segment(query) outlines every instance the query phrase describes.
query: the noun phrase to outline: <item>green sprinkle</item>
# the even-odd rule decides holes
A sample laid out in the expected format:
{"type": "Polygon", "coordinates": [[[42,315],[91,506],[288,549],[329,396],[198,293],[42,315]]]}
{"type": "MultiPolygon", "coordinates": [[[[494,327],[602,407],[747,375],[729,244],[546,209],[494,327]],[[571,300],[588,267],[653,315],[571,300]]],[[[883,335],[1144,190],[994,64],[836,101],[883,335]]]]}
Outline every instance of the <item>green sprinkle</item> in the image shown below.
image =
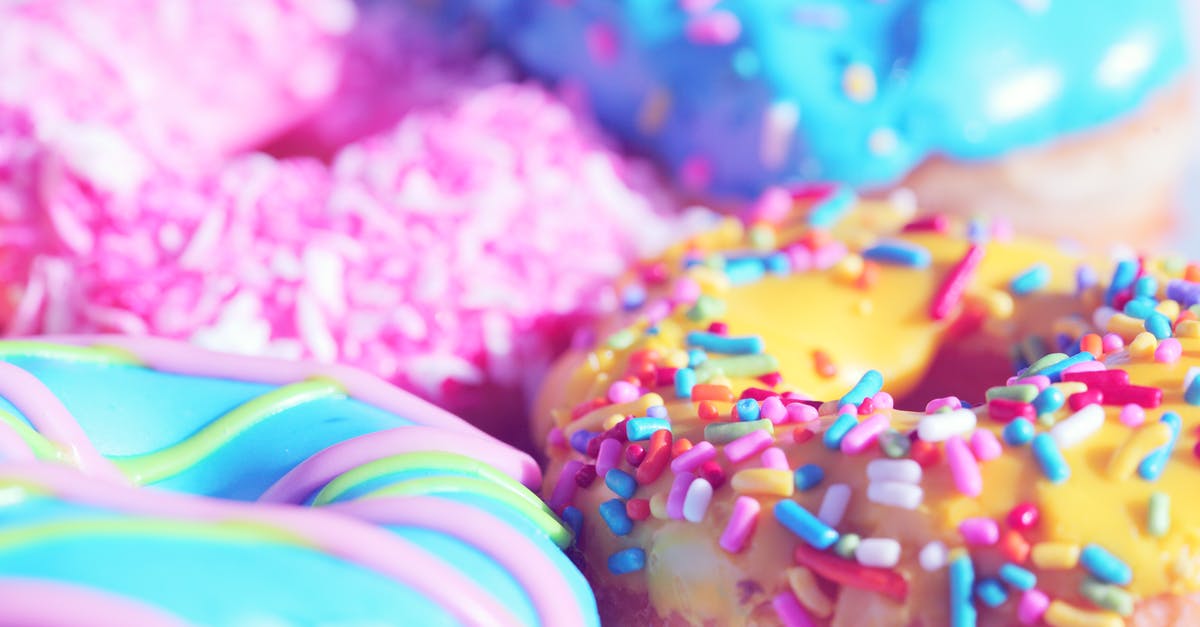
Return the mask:
{"type": "Polygon", "coordinates": [[[1033,362],[1025,371],[1024,376],[1031,376],[1037,374],[1041,371],[1067,358],[1068,355],[1061,353],[1050,353],[1033,362]]]}
{"type": "Polygon", "coordinates": [[[637,333],[631,326],[614,333],[607,338],[606,345],[610,348],[616,350],[623,350],[629,348],[637,340],[637,333]]]}
{"type": "Polygon", "coordinates": [[[724,271],[726,263],[726,259],[725,256],[719,253],[713,253],[704,258],[703,263],[704,266],[716,271],[724,271]]]}
{"type": "Polygon", "coordinates": [[[752,354],[715,358],[711,358],[699,365],[695,369],[697,380],[702,383],[706,383],[719,374],[734,378],[751,378],[777,372],[779,368],[778,360],[774,356],[767,354],[752,354]]]}
{"type": "Polygon", "coordinates": [[[1156,537],[1161,537],[1166,535],[1170,527],[1170,496],[1162,492],[1155,492],[1150,496],[1149,503],[1147,524],[1150,535],[1156,537]]]}
{"type": "Polygon", "coordinates": [[[1055,413],[1051,412],[1039,414],[1037,417],[1037,423],[1042,426],[1047,428],[1051,427],[1057,423],[1057,419],[1055,413]]]}
{"type": "Polygon", "coordinates": [[[907,457],[911,446],[911,441],[908,436],[893,429],[889,429],[881,434],[878,439],[881,448],[887,457],[895,459],[907,457]]]}
{"type": "Polygon", "coordinates": [[[856,550],[860,542],[860,537],[856,534],[848,533],[840,536],[834,547],[834,552],[841,557],[848,559],[853,559],[856,550]]]}
{"type": "Polygon", "coordinates": [[[1034,385],[1030,384],[1017,384],[1019,385],[1001,386],[997,386],[990,388],[986,391],[986,400],[1005,399],[1026,403],[1032,402],[1037,396],[1039,392],[1038,388],[1034,385]]]}
{"type": "Polygon", "coordinates": [[[1132,614],[1134,605],[1132,597],[1127,591],[1114,585],[1103,583],[1091,577],[1087,577],[1081,582],[1080,591],[1083,596],[1098,607],[1111,611],[1122,616],[1128,616],[1132,614]]]}
{"type": "Polygon", "coordinates": [[[753,225],[748,233],[748,239],[753,249],[760,251],[769,251],[774,249],[776,245],[776,234],[774,229],[766,225],[760,224],[753,225]]]}
{"type": "Polygon", "coordinates": [[[704,428],[704,439],[713,444],[726,444],[756,430],[763,430],[774,435],[773,423],[767,419],[754,420],[756,421],[711,423],[704,428]]]}
{"type": "Polygon", "coordinates": [[[688,319],[694,322],[702,322],[723,316],[727,308],[725,301],[708,295],[700,295],[687,313],[688,319]]]}

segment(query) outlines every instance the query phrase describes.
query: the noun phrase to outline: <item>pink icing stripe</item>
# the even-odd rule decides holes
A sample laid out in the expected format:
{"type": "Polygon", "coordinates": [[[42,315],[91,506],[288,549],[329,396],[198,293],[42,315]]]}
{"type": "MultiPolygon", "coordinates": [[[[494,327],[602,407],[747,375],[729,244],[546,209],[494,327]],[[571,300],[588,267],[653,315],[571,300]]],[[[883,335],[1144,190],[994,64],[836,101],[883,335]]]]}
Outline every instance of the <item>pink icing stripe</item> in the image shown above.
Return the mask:
{"type": "Polygon", "coordinates": [[[471,579],[437,557],[385,530],[329,511],[284,506],[240,503],[153,490],[138,489],[92,480],[66,467],[41,463],[31,464],[5,464],[0,467],[0,481],[35,484],[64,499],[87,505],[117,510],[136,515],[215,522],[242,520],[275,527],[295,536],[316,549],[383,574],[412,588],[439,605],[461,622],[474,625],[519,625],[518,621],[503,604],[483,590],[471,579]]]}
{"type": "Polygon", "coordinates": [[[13,428],[4,422],[0,422],[0,461],[32,461],[37,458],[33,450],[13,428]]]}
{"type": "Polygon", "coordinates": [[[468,543],[484,552],[511,573],[529,594],[543,625],[568,625],[585,623],[584,610],[578,605],[576,596],[560,573],[558,567],[529,538],[513,529],[503,521],[479,509],[446,499],[433,497],[418,497],[400,498],[390,497],[339,503],[329,506],[337,511],[377,524],[409,525],[436,529],[468,543]]]}
{"type": "Polygon", "coordinates": [[[0,360],[0,397],[4,397],[18,409],[42,435],[55,442],[67,447],[79,468],[86,473],[110,480],[125,482],[129,481],[117,467],[99,453],[62,402],[39,380],[31,374],[12,364],[0,360]]]}
{"type": "Polygon", "coordinates": [[[152,606],[122,597],[84,587],[58,582],[19,578],[0,578],[0,606],[3,610],[0,625],[38,625],[44,627],[73,627],[94,622],[102,617],[106,623],[116,625],[136,625],[140,627],[178,627],[186,623],[152,606]]]}
{"type": "Polygon", "coordinates": [[[303,461],[282,477],[261,496],[258,501],[268,503],[301,503],[311,494],[338,476],[354,468],[378,459],[410,452],[439,451],[462,454],[486,462],[535,491],[540,481],[540,471],[531,458],[514,450],[497,447],[488,436],[451,433],[425,426],[407,426],[364,435],[334,444],[303,461]]]}

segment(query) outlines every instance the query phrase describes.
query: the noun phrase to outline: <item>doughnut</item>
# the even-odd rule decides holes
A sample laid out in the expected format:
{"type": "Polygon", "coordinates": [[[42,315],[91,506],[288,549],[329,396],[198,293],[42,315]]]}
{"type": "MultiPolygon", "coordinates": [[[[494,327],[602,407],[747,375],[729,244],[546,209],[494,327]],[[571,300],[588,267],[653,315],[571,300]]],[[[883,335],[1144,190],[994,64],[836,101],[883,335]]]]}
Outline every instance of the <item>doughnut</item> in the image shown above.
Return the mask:
{"type": "Polygon", "coordinates": [[[1179,0],[1100,5],[1082,0],[990,0],[968,3],[934,1],[845,3],[786,0],[662,0],[625,4],[593,0],[475,1],[443,2],[451,14],[467,3],[492,28],[496,42],[534,75],[580,89],[603,124],[625,141],[658,159],[683,185],[707,197],[753,199],[768,185],[834,180],[863,190],[914,189],[930,212],[1009,213],[1023,232],[1056,236],[1078,226],[1074,218],[1085,213],[1094,236],[1120,241],[1160,231],[1190,143],[1185,22],[1179,0]]]}
{"type": "Polygon", "coordinates": [[[114,336],[66,336],[0,341],[0,489],[6,509],[0,527],[0,591],[6,620],[19,624],[79,624],[102,616],[115,624],[381,624],[598,625],[594,601],[585,581],[560,549],[571,544],[572,532],[532,493],[542,478],[534,461],[453,416],[353,368],[214,353],[174,341],[114,336]]]}
{"type": "Polygon", "coordinates": [[[592,583],[605,624],[738,625],[1010,625],[1093,626],[1193,624],[1200,620],[1200,578],[1195,559],[1200,517],[1190,496],[1200,471],[1192,450],[1200,417],[1200,265],[1166,254],[1095,259],[1056,244],[1016,235],[1001,222],[915,215],[910,197],[860,202],[845,187],[823,187],[758,203],[743,221],[731,218],[633,269],[617,284],[625,310],[606,319],[553,367],[544,385],[533,426],[549,460],[543,497],[578,532],[584,572],[592,583]]]}

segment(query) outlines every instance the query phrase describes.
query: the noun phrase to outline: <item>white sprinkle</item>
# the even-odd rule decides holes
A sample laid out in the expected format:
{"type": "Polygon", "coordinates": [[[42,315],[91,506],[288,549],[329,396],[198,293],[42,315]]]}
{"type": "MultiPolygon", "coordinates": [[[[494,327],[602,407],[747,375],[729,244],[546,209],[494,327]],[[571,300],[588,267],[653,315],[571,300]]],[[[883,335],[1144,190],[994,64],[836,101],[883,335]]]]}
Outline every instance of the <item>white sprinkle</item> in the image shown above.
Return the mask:
{"type": "Polygon", "coordinates": [[[956,435],[965,435],[975,428],[977,420],[974,412],[969,409],[958,409],[952,411],[926,415],[918,424],[918,437],[928,442],[940,442],[945,441],[956,435]]]}
{"type": "Polygon", "coordinates": [[[846,512],[851,496],[851,487],[846,484],[833,484],[827,488],[817,516],[819,520],[832,527],[837,527],[840,523],[846,512]]]}
{"type": "Polygon", "coordinates": [[[345,268],[344,260],[337,253],[318,246],[308,246],[304,249],[302,260],[306,282],[317,302],[332,316],[339,317],[345,313],[347,306],[343,283],[345,268]]]}
{"type": "Polygon", "coordinates": [[[1109,321],[1117,313],[1116,310],[1108,306],[1100,306],[1093,312],[1092,319],[1094,327],[1100,330],[1104,330],[1107,329],[1109,321]]]}
{"type": "Polygon", "coordinates": [[[870,567],[891,568],[898,563],[901,552],[901,547],[898,541],[890,538],[867,538],[860,541],[855,551],[855,557],[860,564],[870,567]]]}
{"type": "Polygon", "coordinates": [[[713,492],[712,485],[707,480],[700,478],[691,482],[686,493],[683,506],[683,518],[691,522],[698,523],[703,521],[710,503],[713,492]]]}
{"type": "Polygon", "coordinates": [[[302,289],[297,293],[296,312],[296,322],[300,335],[315,361],[326,363],[333,362],[337,357],[337,344],[324,316],[315,300],[307,291],[302,289]]]}
{"type": "Polygon", "coordinates": [[[1185,393],[1197,375],[1200,375],[1200,367],[1194,366],[1188,368],[1183,379],[1182,389],[1185,393]]]}
{"type": "Polygon", "coordinates": [[[899,137],[894,129],[886,127],[882,127],[872,131],[868,138],[868,147],[872,154],[883,156],[889,155],[895,152],[899,146],[899,137]]]}
{"type": "Polygon", "coordinates": [[[873,482],[877,481],[888,482],[899,482],[915,484],[920,482],[923,474],[921,466],[915,461],[911,459],[877,459],[868,463],[866,468],[868,479],[873,482]]]}
{"type": "Polygon", "coordinates": [[[868,500],[874,503],[912,510],[919,506],[923,499],[923,490],[918,486],[907,483],[888,481],[873,481],[868,485],[867,496],[868,500]]]}
{"type": "Polygon", "coordinates": [[[922,548],[918,556],[919,564],[924,570],[932,572],[941,569],[947,562],[948,552],[946,547],[941,541],[932,541],[922,548]]]}
{"type": "Polygon", "coordinates": [[[1068,449],[1077,445],[1095,433],[1103,426],[1105,419],[1104,407],[1098,404],[1092,404],[1084,407],[1068,417],[1054,425],[1050,430],[1051,437],[1056,441],[1060,449],[1068,449]]]}
{"type": "Polygon", "coordinates": [[[770,105],[764,113],[760,151],[760,158],[764,166],[769,169],[773,169],[783,166],[787,158],[794,136],[795,130],[801,113],[795,104],[788,102],[775,102],[770,105]]]}

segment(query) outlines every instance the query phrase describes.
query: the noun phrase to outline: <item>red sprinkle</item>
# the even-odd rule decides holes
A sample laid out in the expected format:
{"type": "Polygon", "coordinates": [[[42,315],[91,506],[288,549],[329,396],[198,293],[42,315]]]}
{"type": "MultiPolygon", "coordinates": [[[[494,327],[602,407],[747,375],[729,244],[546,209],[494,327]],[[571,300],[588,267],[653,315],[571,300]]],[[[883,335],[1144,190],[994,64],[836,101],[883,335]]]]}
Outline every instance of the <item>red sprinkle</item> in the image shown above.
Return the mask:
{"type": "Polygon", "coordinates": [[[627,423],[630,418],[627,416],[603,434],[602,438],[612,438],[624,443],[628,441],[627,423]]]}
{"type": "Polygon", "coordinates": [[[858,414],[863,416],[868,415],[874,412],[874,407],[873,400],[868,397],[863,400],[860,404],[858,408],[858,414]]]}
{"type": "Polygon", "coordinates": [[[646,456],[646,451],[640,444],[630,444],[625,451],[625,457],[627,462],[635,468],[641,465],[646,456]]]}
{"type": "Polygon", "coordinates": [[[1013,507],[1007,515],[1006,520],[1010,527],[1017,530],[1024,531],[1028,530],[1036,526],[1040,519],[1040,513],[1037,507],[1031,503],[1027,502],[1023,502],[1013,507]]]}
{"type": "Polygon", "coordinates": [[[594,464],[587,464],[582,467],[576,472],[575,477],[576,484],[581,488],[586,489],[593,483],[597,476],[596,468],[594,464]]]}
{"type": "Polygon", "coordinates": [[[644,485],[651,483],[657,480],[667,466],[671,459],[672,438],[670,430],[661,430],[653,433],[650,438],[649,447],[644,460],[637,469],[636,478],[639,484],[644,485]]]}
{"type": "Polygon", "coordinates": [[[571,420],[576,420],[597,409],[605,406],[609,404],[608,400],[603,397],[597,397],[583,402],[573,408],[571,415],[571,420]]]}
{"type": "Polygon", "coordinates": [[[837,189],[837,185],[833,183],[798,183],[786,189],[793,201],[800,202],[814,202],[822,200],[834,193],[837,189]]]}
{"type": "Polygon", "coordinates": [[[658,367],[655,371],[655,382],[656,386],[665,386],[673,384],[678,368],[658,367]]]}
{"type": "Polygon", "coordinates": [[[814,438],[815,432],[807,428],[796,428],[792,433],[794,442],[797,444],[802,444],[814,438]]]}
{"type": "Polygon", "coordinates": [[[828,353],[822,350],[813,350],[814,367],[818,375],[824,378],[831,378],[837,375],[837,368],[828,353]]]}
{"type": "Polygon", "coordinates": [[[670,276],[670,273],[664,261],[645,264],[641,270],[642,279],[646,282],[653,285],[665,283],[670,276]]]}
{"type": "Polygon", "coordinates": [[[902,228],[902,232],[930,232],[943,233],[947,232],[950,223],[948,217],[943,214],[934,214],[911,221],[902,228]]]}
{"type": "Polygon", "coordinates": [[[989,417],[993,420],[1006,423],[1014,420],[1019,417],[1028,419],[1032,421],[1036,419],[1036,410],[1032,404],[1009,399],[997,398],[988,401],[987,407],[989,417]]]}
{"type": "Polygon", "coordinates": [[[777,372],[772,372],[758,377],[758,380],[769,387],[775,387],[782,383],[783,379],[781,374],[777,372]]]}
{"type": "Polygon", "coordinates": [[[586,455],[591,458],[595,458],[598,457],[600,447],[604,438],[602,437],[594,437],[588,441],[586,448],[586,455]]]}
{"type": "Polygon", "coordinates": [[[795,561],[799,564],[809,568],[822,577],[842,585],[878,592],[899,602],[904,602],[907,596],[908,588],[907,581],[898,573],[889,569],[862,566],[853,561],[841,558],[835,554],[823,552],[802,543],[797,545],[794,553],[795,561]]]}
{"type": "Polygon", "coordinates": [[[626,511],[629,518],[635,521],[639,521],[647,519],[651,513],[649,500],[642,498],[633,498],[626,502],[626,511]]]}
{"type": "Polygon", "coordinates": [[[726,481],[726,472],[716,460],[710,460],[701,464],[698,470],[698,474],[709,482],[714,490],[720,488],[726,481]]]}
{"type": "Polygon", "coordinates": [[[1127,371],[1118,369],[1109,369],[1109,370],[1074,372],[1067,372],[1062,374],[1062,380],[1065,382],[1076,381],[1081,382],[1087,385],[1089,389],[1093,387],[1099,387],[1104,388],[1112,386],[1123,386],[1129,384],[1129,375],[1127,371]]]}
{"type": "Polygon", "coordinates": [[[910,457],[915,461],[923,468],[928,468],[936,465],[941,462],[942,452],[936,443],[928,442],[924,440],[917,439],[911,443],[910,452],[910,457]]]}
{"type": "Polygon", "coordinates": [[[976,244],[971,244],[963,256],[951,269],[936,292],[930,308],[930,316],[936,320],[942,320],[948,317],[960,303],[967,287],[984,255],[984,248],[976,244]]]}
{"type": "Polygon", "coordinates": [[[768,398],[779,396],[779,394],[773,391],[761,388],[750,387],[745,389],[738,398],[741,399],[751,398],[760,402],[768,398]]]}
{"type": "Polygon", "coordinates": [[[1077,411],[1089,405],[1102,404],[1104,400],[1104,394],[1099,388],[1093,388],[1085,391],[1076,393],[1069,396],[1067,400],[1069,408],[1073,411],[1077,411]]]}
{"type": "Polygon", "coordinates": [[[706,422],[713,422],[720,419],[720,413],[714,404],[710,401],[701,401],[698,406],[698,416],[701,421],[706,422]]]}
{"type": "Polygon", "coordinates": [[[1198,458],[1200,458],[1200,441],[1197,441],[1193,448],[1193,455],[1198,458]]]}
{"type": "Polygon", "coordinates": [[[855,282],[855,287],[861,290],[867,290],[877,282],[880,270],[879,265],[873,261],[869,261],[864,263],[862,270],[855,282]]]}
{"type": "Polygon", "coordinates": [[[726,335],[728,331],[728,328],[726,323],[718,321],[715,321],[710,324],[708,328],[708,332],[713,334],[720,335],[726,335]]]}
{"type": "Polygon", "coordinates": [[[1129,404],[1135,404],[1145,408],[1156,408],[1162,403],[1163,390],[1155,387],[1129,385],[1100,388],[1103,392],[1103,403],[1107,405],[1123,406],[1129,404]]]}

